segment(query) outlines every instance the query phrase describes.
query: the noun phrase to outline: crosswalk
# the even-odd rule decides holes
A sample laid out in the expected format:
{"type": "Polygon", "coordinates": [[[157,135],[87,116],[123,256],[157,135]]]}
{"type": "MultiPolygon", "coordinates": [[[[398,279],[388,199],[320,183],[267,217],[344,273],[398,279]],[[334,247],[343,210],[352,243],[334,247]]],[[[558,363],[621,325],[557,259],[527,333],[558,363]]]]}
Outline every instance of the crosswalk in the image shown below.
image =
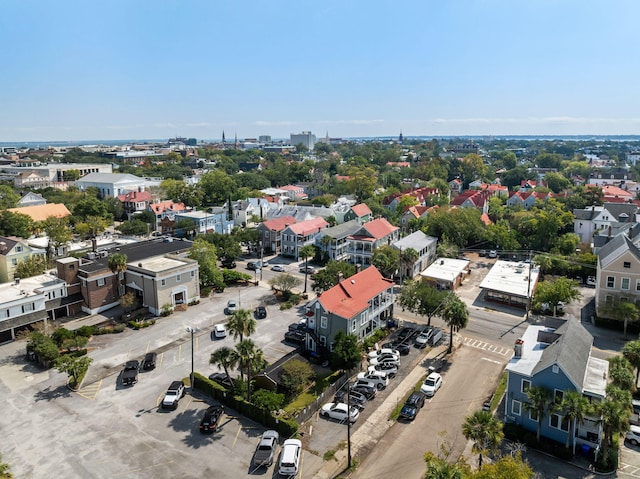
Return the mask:
{"type": "Polygon", "coordinates": [[[101,387],[102,379],[93,383],[83,387],[76,391],[77,394],[87,399],[91,400],[95,400],[96,397],[101,387]]]}
{"type": "Polygon", "coordinates": [[[465,337],[463,340],[463,344],[467,346],[508,357],[509,357],[513,354],[513,350],[511,348],[500,346],[495,345],[475,338],[465,337]]]}

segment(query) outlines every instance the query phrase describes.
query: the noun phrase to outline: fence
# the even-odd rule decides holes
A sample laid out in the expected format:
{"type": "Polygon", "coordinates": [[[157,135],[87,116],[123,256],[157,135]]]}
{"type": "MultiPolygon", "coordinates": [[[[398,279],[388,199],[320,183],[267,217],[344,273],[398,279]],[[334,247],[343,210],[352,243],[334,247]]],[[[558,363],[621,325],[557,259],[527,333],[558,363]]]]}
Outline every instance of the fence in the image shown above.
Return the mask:
{"type": "Polygon", "coordinates": [[[332,402],[335,393],[343,387],[351,377],[359,371],[358,368],[351,370],[341,376],[318,396],[315,401],[306,406],[301,412],[297,414],[295,418],[298,424],[302,424],[309,419],[327,402],[332,402]]]}

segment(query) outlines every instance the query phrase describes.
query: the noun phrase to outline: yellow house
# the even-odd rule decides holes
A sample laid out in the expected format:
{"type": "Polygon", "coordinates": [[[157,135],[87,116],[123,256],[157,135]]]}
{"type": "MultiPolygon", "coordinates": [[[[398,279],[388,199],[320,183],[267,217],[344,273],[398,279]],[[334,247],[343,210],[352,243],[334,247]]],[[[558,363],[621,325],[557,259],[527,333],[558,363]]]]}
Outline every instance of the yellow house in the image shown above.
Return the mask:
{"type": "Polygon", "coordinates": [[[0,236],[0,283],[13,282],[15,270],[19,262],[34,255],[39,255],[46,256],[46,250],[35,248],[28,245],[19,238],[10,238],[0,236]]]}

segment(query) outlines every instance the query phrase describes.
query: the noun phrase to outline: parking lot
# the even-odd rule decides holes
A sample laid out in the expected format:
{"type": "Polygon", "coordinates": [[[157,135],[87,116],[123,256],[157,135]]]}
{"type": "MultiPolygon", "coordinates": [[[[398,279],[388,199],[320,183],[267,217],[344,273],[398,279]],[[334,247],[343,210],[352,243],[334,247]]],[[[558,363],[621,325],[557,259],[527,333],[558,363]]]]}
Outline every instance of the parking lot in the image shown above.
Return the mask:
{"type": "MultiPolygon", "coordinates": [[[[105,478],[129,477],[144,478],[204,477],[235,478],[266,471],[251,471],[250,463],[263,427],[226,409],[218,432],[210,436],[201,435],[198,428],[204,410],[210,405],[203,396],[186,394],[175,411],[164,411],[158,407],[168,386],[172,381],[189,376],[191,368],[191,336],[186,327],[198,328],[193,340],[195,370],[206,375],[218,369],[208,364],[210,353],[221,345],[234,346],[233,337],[213,341],[210,334],[213,324],[224,321],[224,307],[229,298],[240,299],[241,307],[252,308],[260,304],[267,304],[268,317],[258,321],[257,331],[251,338],[264,350],[267,361],[272,362],[295,347],[281,341],[289,323],[300,320],[297,309],[281,310],[267,299],[271,296],[267,288],[250,286],[229,289],[189,309],[158,320],[152,327],[137,331],[129,330],[119,335],[98,336],[89,343],[90,355],[95,360],[79,393],[69,391],[66,385],[66,376],[54,370],[43,371],[25,360],[24,343],[12,343],[0,346],[0,393],[5,400],[5,412],[0,419],[0,428],[5,432],[1,451],[16,477],[49,477],[53,472],[62,477],[105,478]],[[122,366],[128,359],[139,359],[148,351],[158,351],[156,370],[140,373],[138,384],[124,388],[119,381],[122,366]]],[[[316,471],[323,459],[305,451],[302,460],[303,471],[316,471]]],[[[275,464],[266,474],[274,474],[275,464]]]]}

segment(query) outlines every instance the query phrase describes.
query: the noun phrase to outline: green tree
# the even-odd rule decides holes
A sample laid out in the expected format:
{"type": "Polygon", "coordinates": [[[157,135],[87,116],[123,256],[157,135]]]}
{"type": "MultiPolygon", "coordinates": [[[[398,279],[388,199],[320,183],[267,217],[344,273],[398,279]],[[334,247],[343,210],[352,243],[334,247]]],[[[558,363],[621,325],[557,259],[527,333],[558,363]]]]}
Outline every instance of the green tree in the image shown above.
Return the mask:
{"type": "Polygon", "coordinates": [[[122,295],[119,299],[119,304],[123,309],[125,313],[130,312],[136,303],[135,293],[130,291],[122,295]]]}
{"type": "Polygon", "coordinates": [[[483,454],[490,454],[498,450],[504,436],[502,429],[502,423],[488,411],[480,410],[465,418],[463,425],[463,433],[466,439],[474,442],[472,451],[479,455],[478,462],[479,469],[482,469],[483,459],[483,454]]]}
{"type": "Polygon", "coordinates": [[[236,344],[236,350],[238,359],[238,363],[242,377],[246,374],[247,380],[247,401],[251,401],[251,380],[253,375],[266,367],[266,362],[264,359],[264,355],[262,350],[256,347],[252,340],[248,339],[245,339],[236,344]]]}
{"type": "Polygon", "coordinates": [[[74,226],[75,232],[80,235],[84,238],[95,238],[99,234],[106,230],[110,223],[108,220],[103,217],[99,216],[86,216],[86,221],[76,222],[74,226]]]}
{"type": "Polygon", "coordinates": [[[534,296],[534,304],[539,306],[544,303],[548,304],[550,309],[552,309],[555,317],[557,307],[560,302],[568,303],[581,297],[577,281],[567,278],[562,277],[554,280],[547,280],[539,282],[536,288],[534,296]]]}
{"type": "Polygon", "coordinates": [[[526,394],[529,400],[524,405],[525,410],[529,412],[531,416],[536,418],[537,422],[537,431],[536,436],[538,443],[540,440],[541,427],[547,412],[551,404],[552,394],[548,388],[541,386],[532,386],[527,389],[526,394]]]}
{"type": "Polygon", "coordinates": [[[582,424],[585,418],[585,416],[590,410],[590,404],[587,398],[577,391],[565,391],[563,399],[559,406],[565,419],[569,420],[569,431],[567,435],[566,447],[569,448],[572,444],[574,453],[575,453],[575,436],[576,424],[582,424]]]}
{"type": "Polygon", "coordinates": [[[355,274],[355,265],[344,261],[338,261],[332,260],[327,263],[325,268],[319,271],[314,275],[312,288],[317,294],[328,290],[337,284],[338,284],[339,278],[345,279],[355,274]]]}
{"type": "Polygon", "coordinates": [[[205,239],[215,245],[219,257],[223,263],[230,263],[238,259],[242,252],[239,240],[236,235],[232,235],[215,233],[212,233],[204,235],[205,239]]]}
{"type": "Polygon", "coordinates": [[[198,186],[203,192],[203,204],[216,206],[221,205],[230,197],[235,198],[235,193],[237,189],[237,185],[233,178],[223,171],[218,169],[207,172],[202,175],[200,181],[198,182],[198,186]]]}
{"type": "Polygon", "coordinates": [[[0,455],[0,479],[12,479],[14,478],[13,474],[9,471],[10,467],[9,464],[2,462],[2,458],[0,455]]]}
{"type": "Polygon", "coordinates": [[[298,256],[305,261],[305,272],[304,289],[303,293],[307,293],[308,275],[308,258],[314,256],[315,252],[315,248],[311,245],[306,245],[300,248],[298,252],[298,256]]]}
{"type": "Polygon", "coordinates": [[[57,218],[52,216],[41,222],[40,221],[40,226],[48,237],[49,243],[48,253],[49,257],[58,252],[60,247],[67,244],[72,239],[72,235],[67,218],[57,218]]]}
{"type": "Polygon", "coordinates": [[[427,317],[430,326],[432,317],[444,304],[445,298],[447,298],[448,293],[439,290],[428,283],[417,280],[405,283],[397,299],[398,303],[403,309],[407,309],[415,314],[427,317]]]}
{"type": "Polygon", "coordinates": [[[423,479],[467,479],[471,473],[467,465],[461,462],[458,462],[453,464],[449,463],[445,457],[439,457],[431,452],[426,452],[424,458],[427,468],[423,479]]]}
{"type": "Polygon", "coordinates": [[[623,322],[623,333],[625,340],[627,336],[627,329],[629,321],[634,322],[638,320],[639,316],[639,312],[637,307],[634,303],[617,298],[612,304],[602,308],[604,313],[617,321],[623,322]]]}
{"type": "Polygon", "coordinates": [[[289,392],[289,396],[296,396],[306,387],[314,376],[314,371],[308,363],[304,361],[294,359],[283,364],[282,368],[279,374],[280,384],[289,392]]]}
{"type": "Polygon", "coordinates": [[[76,169],[68,169],[70,170],[65,170],[63,173],[63,181],[71,182],[75,181],[79,179],[81,175],[80,171],[76,169]]]}
{"type": "Polygon", "coordinates": [[[112,273],[116,276],[118,287],[118,295],[121,296],[124,294],[124,289],[123,285],[124,279],[124,275],[127,269],[127,256],[124,254],[118,253],[114,253],[109,256],[107,264],[112,273]]]}
{"type": "Polygon", "coordinates": [[[400,251],[396,248],[390,245],[384,245],[377,248],[373,251],[372,263],[380,272],[384,277],[389,278],[393,277],[399,266],[400,256],[400,251]]]}
{"type": "Polygon", "coordinates": [[[20,197],[13,189],[13,188],[7,185],[0,185],[0,209],[5,210],[9,208],[13,208],[17,206],[20,197]]]}
{"type": "Polygon", "coordinates": [[[197,237],[193,242],[191,247],[188,253],[188,257],[198,262],[199,268],[199,272],[200,284],[204,286],[215,286],[219,288],[224,287],[223,274],[217,264],[217,251],[215,246],[207,241],[203,238],[197,237]]]}
{"type": "Polygon", "coordinates": [[[635,383],[635,377],[633,373],[633,367],[626,357],[622,356],[614,356],[608,359],[610,365],[609,368],[609,376],[613,385],[627,391],[634,392],[636,388],[635,383]]]}
{"type": "Polygon", "coordinates": [[[85,219],[89,217],[101,217],[112,221],[113,219],[108,207],[106,203],[94,196],[89,195],[85,195],[85,197],[78,202],[73,209],[73,215],[78,218],[85,219]]]}
{"type": "Polygon", "coordinates": [[[149,225],[146,223],[137,219],[134,219],[122,222],[116,229],[125,235],[138,236],[147,234],[149,231],[149,225]]]}
{"type": "Polygon", "coordinates": [[[209,363],[223,369],[229,381],[233,386],[233,382],[229,374],[229,369],[233,369],[237,367],[239,358],[237,352],[231,348],[226,346],[222,346],[224,347],[219,348],[212,352],[210,358],[209,363]]]}
{"type": "Polygon", "coordinates": [[[421,229],[428,235],[436,237],[440,240],[445,240],[455,244],[460,248],[465,248],[470,245],[477,243],[479,238],[483,238],[484,234],[485,226],[481,219],[481,212],[474,208],[441,208],[429,214],[424,221],[425,227],[421,229]]]}
{"type": "Polygon", "coordinates": [[[342,331],[338,331],[334,337],[334,347],[331,356],[331,360],[332,366],[336,369],[349,370],[355,368],[360,362],[362,358],[360,347],[358,343],[358,338],[352,334],[347,334],[342,331]]]}
{"type": "Polygon", "coordinates": [[[595,405],[595,411],[603,428],[603,438],[601,444],[601,457],[605,463],[609,462],[609,458],[612,451],[613,441],[613,437],[628,430],[629,426],[629,419],[632,413],[625,404],[615,400],[605,399],[595,405]]]}
{"type": "Polygon", "coordinates": [[[257,323],[256,319],[252,315],[250,311],[245,309],[238,309],[232,313],[230,317],[227,321],[227,328],[234,338],[234,340],[239,337],[241,342],[244,340],[245,336],[249,336],[256,332],[257,323]]]}
{"type": "Polygon", "coordinates": [[[413,270],[415,264],[420,257],[419,253],[413,248],[409,247],[404,250],[400,250],[399,260],[400,266],[399,270],[400,276],[400,284],[402,284],[404,276],[410,277],[413,270]]]}
{"type": "Polygon", "coordinates": [[[450,339],[448,353],[452,353],[453,339],[453,333],[458,331],[466,327],[468,322],[469,317],[466,304],[457,296],[453,292],[449,292],[447,297],[445,298],[440,315],[446,324],[448,324],[450,328],[450,339]]]}
{"type": "Polygon", "coordinates": [[[268,280],[268,284],[274,289],[282,292],[286,296],[291,294],[292,289],[300,285],[302,281],[298,278],[290,274],[284,273],[276,276],[268,280]]]}
{"type": "Polygon", "coordinates": [[[264,411],[273,412],[279,411],[285,404],[286,399],[284,394],[280,394],[266,389],[259,389],[252,394],[252,403],[264,411]]]}
{"type": "Polygon", "coordinates": [[[29,238],[34,230],[34,223],[30,216],[19,213],[15,213],[5,210],[0,212],[0,236],[15,236],[21,238],[29,238]]]}
{"type": "Polygon", "coordinates": [[[55,360],[55,366],[60,372],[67,373],[73,386],[79,386],[80,382],[86,373],[93,359],[87,356],[75,357],[72,355],[63,355],[55,360]]]}
{"type": "Polygon", "coordinates": [[[32,255],[18,262],[14,274],[14,278],[26,278],[36,276],[42,274],[47,268],[47,261],[45,255],[32,255]]]}
{"type": "Polygon", "coordinates": [[[635,382],[636,387],[640,376],[640,340],[636,340],[634,341],[630,341],[625,344],[622,351],[623,355],[629,362],[636,372],[635,382]]]}
{"type": "Polygon", "coordinates": [[[534,479],[538,476],[526,461],[522,459],[521,454],[519,453],[513,455],[506,455],[501,457],[492,463],[485,465],[482,470],[473,473],[472,478],[475,479],[534,479]]]}

